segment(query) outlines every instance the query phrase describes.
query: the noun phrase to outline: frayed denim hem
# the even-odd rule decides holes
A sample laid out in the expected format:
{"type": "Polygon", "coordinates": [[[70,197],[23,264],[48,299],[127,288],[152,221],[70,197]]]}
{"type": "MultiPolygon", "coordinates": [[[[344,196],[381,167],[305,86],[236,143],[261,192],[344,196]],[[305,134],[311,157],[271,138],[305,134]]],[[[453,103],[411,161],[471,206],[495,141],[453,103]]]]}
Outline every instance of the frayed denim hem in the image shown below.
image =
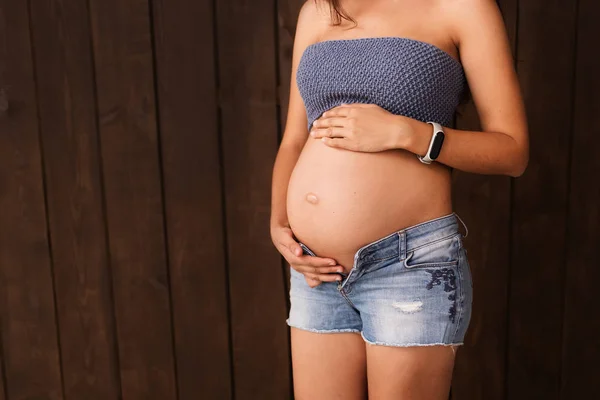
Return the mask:
{"type": "Polygon", "coordinates": [[[464,345],[464,342],[450,343],[440,343],[442,342],[434,343],[392,343],[377,341],[373,341],[366,338],[361,331],[361,336],[366,343],[373,345],[389,346],[396,347],[401,347],[424,346],[433,346],[437,345],[450,346],[455,346],[464,345]]]}
{"type": "Polygon", "coordinates": [[[310,328],[303,327],[291,324],[288,319],[286,322],[288,326],[303,330],[312,332],[317,333],[361,333],[361,331],[359,330],[350,328],[346,329],[321,330],[310,328]]]}

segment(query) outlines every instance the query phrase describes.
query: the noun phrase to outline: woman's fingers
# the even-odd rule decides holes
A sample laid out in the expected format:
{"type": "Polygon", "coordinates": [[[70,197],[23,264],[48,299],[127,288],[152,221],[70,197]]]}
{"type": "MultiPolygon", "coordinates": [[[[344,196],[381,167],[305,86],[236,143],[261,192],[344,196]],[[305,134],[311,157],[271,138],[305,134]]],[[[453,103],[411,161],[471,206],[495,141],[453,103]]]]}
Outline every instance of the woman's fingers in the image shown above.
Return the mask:
{"type": "Polygon", "coordinates": [[[296,268],[300,272],[312,272],[316,274],[335,272],[342,272],[343,268],[337,264],[336,260],[329,258],[318,257],[309,255],[304,255],[303,250],[299,243],[294,238],[291,229],[282,226],[281,228],[274,230],[272,234],[275,238],[274,242],[279,245],[278,250],[290,264],[306,266],[306,269],[302,271],[296,268]],[[337,269],[333,269],[329,267],[337,267],[337,269]]]}
{"type": "Polygon", "coordinates": [[[313,288],[319,285],[323,282],[329,282],[338,281],[342,279],[341,275],[337,274],[344,271],[343,267],[337,264],[336,260],[330,258],[326,258],[309,255],[304,255],[303,249],[293,236],[291,229],[283,226],[279,227],[271,227],[271,234],[273,241],[279,251],[288,262],[293,269],[303,274],[308,285],[313,288]]]}
{"type": "Polygon", "coordinates": [[[313,279],[306,276],[305,275],[305,280],[310,288],[313,288],[321,284],[322,282],[318,280],[313,279]]]}
{"type": "Polygon", "coordinates": [[[317,257],[315,256],[305,255],[299,257],[296,266],[296,270],[303,273],[322,274],[326,274],[338,272],[343,272],[344,270],[342,266],[337,264],[334,259],[317,257]]]}
{"type": "Polygon", "coordinates": [[[289,259],[301,256],[304,253],[299,243],[294,239],[292,230],[286,226],[275,226],[271,228],[271,235],[273,242],[276,246],[279,252],[289,261],[289,259]]]}
{"type": "Polygon", "coordinates": [[[329,282],[340,281],[342,277],[338,274],[332,273],[334,274],[320,274],[308,273],[304,273],[305,276],[313,280],[319,281],[322,282],[329,282]]]}
{"type": "Polygon", "coordinates": [[[310,265],[294,264],[290,264],[291,268],[300,273],[303,274],[306,281],[309,287],[313,288],[319,285],[323,282],[333,282],[342,280],[342,276],[338,272],[344,271],[341,266],[335,266],[315,267],[310,265]]]}
{"type": "Polygon", "coordinates": [[[340,266],[332,266],[316,267],[308,265],[297,265],[296,270],[302,273],[315,275],[326,274],[338,273],[343,272],[343,268],[340,266]]]}
{"type": "Polygon", "coordinates": [[[283,247],[287,250],[289,255],[293,257],[297,257],[302,256],[303,252],[302,248],[301,247],[298,242],[291,237],[292,236],[287,234],[283,237],[285,238],[280,242],[283,247]]]}

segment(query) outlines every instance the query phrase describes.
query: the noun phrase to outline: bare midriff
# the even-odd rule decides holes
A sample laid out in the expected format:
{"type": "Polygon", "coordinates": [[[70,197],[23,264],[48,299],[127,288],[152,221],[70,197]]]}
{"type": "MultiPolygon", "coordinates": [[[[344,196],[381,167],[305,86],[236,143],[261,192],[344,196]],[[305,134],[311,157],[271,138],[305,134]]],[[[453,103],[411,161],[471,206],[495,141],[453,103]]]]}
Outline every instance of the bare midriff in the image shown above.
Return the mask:
{"type": "Polygon", "coordinates": [[[348,273],[353,266],[354,257],[359,248],[391,233],[416,224],[451,213],[451,173],[448,167],[439,163],[423,164],[410,152],[398,149],[368,153],[329,147],[319,139],[309,137],[302,151],[290,178],[287,194],[287,210],[289,224],[297,240],[309,247],[317,256],[334,258],[348,273]]]}

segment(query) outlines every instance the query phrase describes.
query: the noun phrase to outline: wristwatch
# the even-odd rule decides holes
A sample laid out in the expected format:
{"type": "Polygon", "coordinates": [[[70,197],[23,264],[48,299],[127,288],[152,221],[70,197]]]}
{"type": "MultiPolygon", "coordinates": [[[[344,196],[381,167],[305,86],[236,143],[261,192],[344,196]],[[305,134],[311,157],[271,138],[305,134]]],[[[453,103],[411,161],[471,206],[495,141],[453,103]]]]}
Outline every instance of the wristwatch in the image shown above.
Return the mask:
{"type": "Polygon", "coordinates": [[[439,123],[428,121],[427,123],[433,125],[433,134],[427,152],[424,156],[417,155],[418,158],[422,163],[429,164],[433,161],[438,157],[441,150],[445,135],[442,127],[439,123]]]}

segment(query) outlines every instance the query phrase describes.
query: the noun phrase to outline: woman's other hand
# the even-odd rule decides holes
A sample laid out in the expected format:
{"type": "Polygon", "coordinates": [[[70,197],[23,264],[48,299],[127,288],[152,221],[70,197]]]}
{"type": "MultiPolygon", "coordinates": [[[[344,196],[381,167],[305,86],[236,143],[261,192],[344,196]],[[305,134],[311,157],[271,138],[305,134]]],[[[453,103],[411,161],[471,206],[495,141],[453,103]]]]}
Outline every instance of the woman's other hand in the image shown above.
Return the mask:
{"type": "Polygon", "coordinates": [[[396,148],[400,137],[406,132],[409,127],[405,121],[406,117],[394,114],[375,104],[353,103],[334,107],[326,111],[317,119],[313,123],[309,134],[314,138],[321,139],[327,146],[362,152],[378,152],[396,148]]]}
{"type": "Polygon", "coordinates": [[[294,238],[292,230],[287,226],[275,226],[271,228],[271,237],[274,245],[294,270],[303,274],[308,285],[313,288],[319,285],[323,282],[330,282],[340,280],[341,276],[335,272],[344,272],[343,266],[337,264],[336,260],[329,258],[325,258],[303,254],[303,249],[294,238]]]}

